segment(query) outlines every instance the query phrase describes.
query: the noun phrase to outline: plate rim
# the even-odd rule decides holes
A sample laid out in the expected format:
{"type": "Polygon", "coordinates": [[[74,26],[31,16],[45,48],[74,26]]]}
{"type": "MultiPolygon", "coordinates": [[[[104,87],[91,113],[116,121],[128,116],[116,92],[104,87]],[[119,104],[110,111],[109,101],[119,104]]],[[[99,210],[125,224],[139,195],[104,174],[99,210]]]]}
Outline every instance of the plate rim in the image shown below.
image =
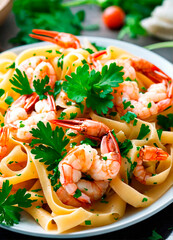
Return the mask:
{"type": "MultiPolygon", "coordinates": [[[[108,233],[120,230],[127,227],[131,226],[139,222],[143,221],[164,209],[165,208],[172,203],[173,199],[173,193],[171,198],[171,194],[173,187],[172,187],[162,196],[155,202],[148,207],[142,209],[136,217],[132,216],[133,217],[130,222],[117,224],[118,222],[103,226],[84,230],[80,232],[69,233],[65,234],[61,234],[55,233],[57,234],[46,232],[46,231],[42,233],[32,232],[28,230],[20,229],[20,223],[11,227],[0,225],[1,228],[14,232],[31,236],[41,237],[46,238],[76,238],[94,236],[108,233]],[[162,198],[164,198],[165,194],[168,195],[168,198],[158,205],[158,202],[162,202],[162,198]],[[154,207],[154,211],[149,209],[154,207]],[[145,213],[145,211],[149,211],[149,213],[145,213]],[[120,225],[117,227],[115,226],[120,225]]],[[[133,48],[136,52],[139,48],[139,52],[141,55],[141,52],[147,53],[157,59],[157,65],[160,65],[161,69],[164,61],[167,66],[166,72],[168,71],[169,75],[173,76],[173,66],[171,62],[155,53],[149,50],[135,44],[114,39],[102,37],[86,36],[76,36],[81,40],[86,38],[92,42],[97,42],[97,44],[104,41],[106,42],[102,44],[116,46],[124,49],[124,47],[129,52],[133,54],[133,48]]],[[[47,42],[40,42],[38,43],[28,44],[12,48],[3,52],[13,51],[11,52],[17,53],[30,48],[41,46],[52,45],[51,43],[47,42]]],[[[135,57],[140,55],[135,52],[135,57]]],[[[148,60],[152,62],[151,59],[148,60]]],[[[121,221],[122,217],[119,221],[121,221]]]]}

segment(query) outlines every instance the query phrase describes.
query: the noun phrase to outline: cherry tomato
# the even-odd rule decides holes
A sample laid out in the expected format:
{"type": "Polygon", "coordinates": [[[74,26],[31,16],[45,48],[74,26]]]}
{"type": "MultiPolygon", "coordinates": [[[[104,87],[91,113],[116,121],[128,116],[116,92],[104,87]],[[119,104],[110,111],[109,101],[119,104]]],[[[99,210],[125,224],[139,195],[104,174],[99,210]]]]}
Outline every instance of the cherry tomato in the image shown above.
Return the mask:
{"type": "Polygon", "coordinates": [[[111,6],[107,8],[104,11],[102,16],[104,24],[109,28],[112,29],[117,29],[121,27],[124,23],[125,15],[124,11],[119,7],[117,6],[111,6]]]}

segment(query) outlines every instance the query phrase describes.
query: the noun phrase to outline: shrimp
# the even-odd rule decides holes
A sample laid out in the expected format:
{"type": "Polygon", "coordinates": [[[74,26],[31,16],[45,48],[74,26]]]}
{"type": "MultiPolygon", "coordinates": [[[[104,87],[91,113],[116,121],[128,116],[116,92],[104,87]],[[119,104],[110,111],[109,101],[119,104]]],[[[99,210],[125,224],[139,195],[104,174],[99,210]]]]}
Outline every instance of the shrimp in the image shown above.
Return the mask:
{"type": "Polygon", "coordinates": [[[7,127],[4,127],[0,128],[0,160],[6,155],[8,147],[9,133],[9,131],[7,127]]]}
{"type": "Polygon", "coordinates": [[[40,40],[45,41],[51,42],[60,46],[64,48],[74,48],[76,49],[81,47],[81,45],[79,39],[73,35],[68,33],[58,32],[54,31],[50,31],[38,29],[33,29],[32,32],[36,34],[30,34],[30,37],[35,38],[40,40]],[[40,36],[40,35],[44,35],[45,36],[40,36]],[[36,35],[37,34],[39,35],[36,35]]]}
{"type": "Polygon", "coordinates": [[[56,81],[56,74],[54,69],[52,65],[46,59],[46,57],[42,56],[36,56],[29,58],[22,62],[18,67],[21,72],[25,72],[28,78],[31,88],[33,88],[33,81],[39,79],[39,80],[43,79],[46,75],[49,77],[49,81],[48,85],[52,87],[53,88],[56,81]]]}
{"type": "Polygon", "coordinates": [[[128,111],[134,112],[137,116],[138,117],[142,119],[145,119],[164,110],[168,107],[172,105],[172,98],[168,98],[168,92],[164,82],[163,83],[153,84],[148,88],[146,93],[142,94],[143,93],[139,93],[139,89],[137,83],[132,81],[124,81],[124,82],[120,84],[120,85],[113,94],[114,97],[113,102],[116,107],[118,112],[123,115],[128,111]],[[128,102],[131,104],[126,109],[125,104],[126,103],[128,102]]]}
{"type": "Polygon", "coordinates": [[[168,154],[168,153],[164,151],[160,148],[149,146],[144,146],[140,149],[139,153],[139,157],[137,159],[137,165],[134,170],[133,173],[135,177],[140,183],[145,184],[147,179],[153,175],[151,173],[146,171],[143,165],[143,161],[163,161],[167,159],[169,155],[168,154]]]}
{"type": "Polygon", "coordinates": [[[95,68],[97,71],[101,71],[102,68],[102,64],[101,63],[98,59],[99,57],[107,53],[107,51],[105,50],[97,52],[96,52],[88,56],[88,62],[91,70],[95,68]]]}
{"type": "Polygon", "coordinates": [[[120,169],[121,161],[120,151],[117,143],[115,138],[110,130],[107,126],[102,123],[96,121],[85,119],[80,119],[78,120],[51,120],[50,122],[57,125],[74,129],[80,132],[86,136],[99,140],[101,140],[101,152],[102,158],[99,157],[96,149],[94,149],[89,145],[84,144],[76,147],[70,151],[60,163],[59,165],[60,177],[60,181],[63,187],[71,197],[72,195],[74,198],[78,190],[80,193],[77,199],[82,203],[89,204],[93,201],[100,199],[105,192],[108,186],[109,180],[115,178],[118,173],[120,169]],[[81,179],[82,176],[87,174],[89,174],[93,180],[92,182],[85,180],[81,179]]]}
{"type": "Polygon", "coordinates": [[[39,121],[46,123],[50,120],[56,118],[56,108],[53,96],[47,95],[47,99],[39,100],[39,97],[34,94],[29,97],[25,95],[21,96],[18,100],[15,101],[7,111],[5,118],[5,124],[7,124],[11,130],[11,134],[16,138],[23,141],[23,142],[32,140],[32,135],[30,132],[32,128],[36,128],[39,121]]]}

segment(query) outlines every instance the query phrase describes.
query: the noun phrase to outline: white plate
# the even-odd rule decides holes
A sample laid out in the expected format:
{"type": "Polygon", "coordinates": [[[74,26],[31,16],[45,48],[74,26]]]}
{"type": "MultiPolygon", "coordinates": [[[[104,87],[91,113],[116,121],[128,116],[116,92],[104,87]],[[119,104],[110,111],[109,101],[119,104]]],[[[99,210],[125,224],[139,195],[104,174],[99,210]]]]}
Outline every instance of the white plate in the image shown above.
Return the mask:
{"type": "MultiPolygon", "coordinates": [[[[63,234],[48,233],[43,230],[28,214],[22,213],[21,223],[12,227],[0,226],[3,228],[16,232],[34,236],[38,236],[48,238],[75,238],[91,236],[97,235],[114,231],[122,229],[132,225],[146,219],[160,211],[167,206],[172,203],[173,199],[173,188],[171,188],[158,200],[150,206],[146,208],[142,209],[143,208],[137,209],[129,207],[126,213],[120,220],[115,223],[106,226],[83,230],[78,232],[63,234]]],[[[90,41],[95,43],[101,46],[106,46],[106,47],[111,45],[119,47],[135,55],[143,58],[155,64],[171,77],[173,77],[173,67],[171,63],[156,54],[138,46],[128,43],[110,39],[105,38],[93,37],[87,37],[90,41]]],[[[43,43],[39,43],[27,45],[21,47],[17,47],[10,50],[17,54],[26,49],[41,46],[48,45],[44,41],[43,43]]],[[[82,41],[83,37],[78,37],[82,41]]]]}

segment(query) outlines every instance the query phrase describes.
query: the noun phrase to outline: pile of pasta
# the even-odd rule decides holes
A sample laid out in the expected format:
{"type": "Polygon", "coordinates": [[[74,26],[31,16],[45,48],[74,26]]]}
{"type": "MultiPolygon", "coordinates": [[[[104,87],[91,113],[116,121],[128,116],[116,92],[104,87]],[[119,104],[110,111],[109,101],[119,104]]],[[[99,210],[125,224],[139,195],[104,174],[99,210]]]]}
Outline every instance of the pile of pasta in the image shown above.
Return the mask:
{"type": "MultiPolygon", "coordinates": [[[[173,156],[173,131],[163,131],[160,140],[157,133],[156,120],[157,116],[153,116],[145,121],[138,119],[137,123],[134,127],[133,121],[128,123],[120,119],[119,114],[110,118],[106,116],[100,116],[85,106],[82,114],[80,109],[74,105],[68,106],[66,96],[62,90],[56,98],[57,114],[58,118],[65,111],[65,119],[69,119],[72,112],[77,113],[76,117],[80,117],[89,118],[106,124],[109,128],[114,130],[119,141],[123,142],[127,139],[131,140],[133,147],[128,153],[127,157],[131,158],[132,164],[136,160],[139,146],[158,144],[156,145],[170,154],[166,161],[161,161],[154,175],[148,178],[145,185],[140,183],[132,177],[132,182],[128,184],[127,170],[130,170],[130,164],[127,159],[122,157],[122,162],[120,171],[116,178],[111,181],[109,190],[104,201],[99,201],[93,202],[89,209],[81,207],[77,208],[63,204],[59,199],[51,184],[50,180],[48,177],[49,173],[45,164],[34,158],[34,154],[31,154],[31,149],[28,145],[16,140],[10,136],[7,153],[0,163],[0,182],[2,187],[3,181],[8,180],[13,186],[12,192],[20,188],[26,188],[27,192],[31,194],[31,200],[38,200],[33,203],[31,207],[25,209],[36,221],[41,227],[47,231],[53,231],[57,233],[77,231],[85,228],[101,226],[114,223],[125,214],[127,205],[131,205],[135,208],[141,208],[149,206],[163,195],[171,186],[173,182],[173,170],[172,166],[173,156]],[[140,140],[137,139],[142,124],[148,125],[150,131],[144,139],[140,140]],[[85,224],[88,220],[92,225],[85,224]]],[[[5,52],[0,55],[0,88],[6,91],[0,98],[0,122],[4,123],[4,115],[8,108],[8,105],[5,100],[10,95],[14,100],[18,99],[19,95],[11,89],[12,85],[9,80],[13,75],[16,69],[8,68],[14,61],[16,68],[25,60],[33,56],[45,56],[55,69],[58,80],[64,80],[65,76],[75,72],[77,67],[82,65],[82,60],[88,60],[89,52],[82,48],[76,49],[63,49],[56,45],[50,45],[34,48],[30,48],[22,52],[17,56],[11,52],[5,52]],[[56,65],[60,56],[57,55],[57,51],[63,52],[64,56],[62,69],[56,65]]],[[[120,58],[125,59],[131,57],[132,55],[121,49],[110,45],[106,50],[107,54],[101,56],[101,59],[108,60],[120,58]]],[[[137,72],[137,80],[142,86],[149,87],[152,81],[142,74],[137,72]]],[[[75,141],[79,143],[83,136],[70,137],[70,143],[75,141]]],[[[88,41],[84,48],[90,48],[95,52],[97,51],[88,41]]],[[[173,112],[173,106],[161,114],[166,116],[169,113],[173,112]]],[[[153,165],[151,163],[147,169],[152,172],[153,165]]]]}

